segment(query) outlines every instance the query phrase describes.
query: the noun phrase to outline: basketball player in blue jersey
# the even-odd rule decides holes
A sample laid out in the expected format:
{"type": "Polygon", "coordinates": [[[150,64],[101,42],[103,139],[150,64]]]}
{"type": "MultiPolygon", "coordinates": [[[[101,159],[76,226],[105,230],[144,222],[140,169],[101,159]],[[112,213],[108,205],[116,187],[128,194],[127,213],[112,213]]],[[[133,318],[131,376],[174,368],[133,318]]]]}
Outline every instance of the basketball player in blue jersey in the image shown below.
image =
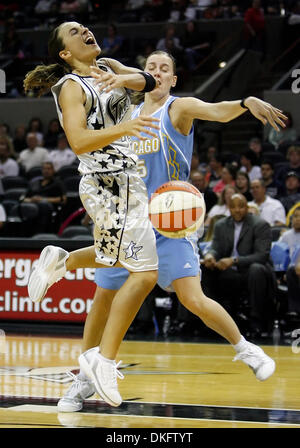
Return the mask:
{"type": "MultiPolygon", "coordinates": [[[[163,183],[173,180],[188,180],[193,146],[193,123],[194,119],[226,122],[232,120],[248,110],[265,124],[269,122],[277,131],[279,125],[284,127],[284,116],[280,110],[254,97],[247,98],[243,101],[231,101],[212,104],[193,98],[176,98],[170,94],[170,89],[176,85],[175,62],[171,56],[164,52],[156,51],[147,58],[145,69],[156,79],[157,87],[152,91],[145,94],[145,100],[131,113],[134,119],[144,114],[160,120],[160,130],[153,130],[155,137],[142,134],[143,138],[133,138],[132,146],[139,159],[139,172],[147,187],[149,196],[163,183]]],[[[169,239],[155,232],[159,266],[158,284],[163,288],[175,291],[180,302],[190,311],[196,315],[209,327],[225,338],[233,346],[237,353],[235,358],[243,361],[254,371],[256,378],[262,381],[270,377],[275,369],[275,362],[264,353],[261,348],[245,340],[233,320],[220,304],[205,296],[201,288],[199,260],[196,249],[191,238],[169,239]]],[[[125,283],[128,274],[125,269],[97,269],[95,276],[97,287],[92,307],[88,315],[85,325],[82,350],[87,353],[101,342],[103,331],[118,290],[125,283]]],[[[68,412],[77,411],[82,408],[84,399],[93,393],[94,387],[82,370],[65,395],[58,403],[58,410],[68,412]]],[[[118,86],[121,81],[118,74],[110,75],[96,69],[92,72],[99,83],[99,89],[108,91],[118,86]]],[[[119,66],[114,66],[115,72],[119,73],[119,66]]]]}

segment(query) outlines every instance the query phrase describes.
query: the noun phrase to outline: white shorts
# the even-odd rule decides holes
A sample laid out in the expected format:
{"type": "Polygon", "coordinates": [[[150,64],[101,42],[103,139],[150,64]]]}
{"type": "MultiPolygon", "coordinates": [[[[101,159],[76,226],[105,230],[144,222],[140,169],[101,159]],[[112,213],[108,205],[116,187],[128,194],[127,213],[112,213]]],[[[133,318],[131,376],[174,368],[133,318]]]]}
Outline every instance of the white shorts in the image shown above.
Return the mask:
{"type": "Polygon", "coordinates": [[[148,214],[148,198],[145,184],[134,171],[104,174],[99,173],[83,175],[79,187],[79,193],[84,207],[94,223],[94,234],[96,261],[107,266],[114,266],[118,261],[127,269],[132,272],[158,270],[158,259],[156,249],[156,238],[148,214]]]}

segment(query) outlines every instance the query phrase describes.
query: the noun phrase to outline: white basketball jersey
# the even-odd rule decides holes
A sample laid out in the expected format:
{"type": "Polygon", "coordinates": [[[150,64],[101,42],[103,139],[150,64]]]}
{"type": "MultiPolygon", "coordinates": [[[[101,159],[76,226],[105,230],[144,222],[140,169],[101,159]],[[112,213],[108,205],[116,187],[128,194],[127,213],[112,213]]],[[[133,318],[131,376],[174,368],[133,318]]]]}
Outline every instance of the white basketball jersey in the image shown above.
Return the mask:
{"type": "MultiPolygon", "coordinates": [[[[85,108],[87,121],[87,128],[97,130],[108,128],[121,122],[128,118],[130,113],[130,101],[129,96],[124,88],[115,89],[108,93],[101,91],[95,86],[93,77],[89,76],[81,76],[70,73],[61,78],[51,89],[55,100],[58,115],[61,126],[63,127],[62,113],[59,104],[58,100],[61,88],[63,84],[67,79],[71,79],[80,84],[86,96],[85,108]]],[[[80,161],[79,170],[82,174],[99,173],[106,173],[128,169],[136,168],[137,157],[131,149],[129,136],[124,136],[105,147],[85,154],[77,155],[80,161]]],[[[97,64],[102,70],[112,72],[110,68],[101,61],[97,64]]]]}

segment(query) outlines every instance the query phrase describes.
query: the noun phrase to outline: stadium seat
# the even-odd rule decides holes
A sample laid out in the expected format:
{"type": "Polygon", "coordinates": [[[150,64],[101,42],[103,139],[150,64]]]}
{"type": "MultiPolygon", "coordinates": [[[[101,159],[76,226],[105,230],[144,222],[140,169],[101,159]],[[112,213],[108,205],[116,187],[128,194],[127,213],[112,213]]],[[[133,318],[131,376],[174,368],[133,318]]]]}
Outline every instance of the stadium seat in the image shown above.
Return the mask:
{"type": "Polygon", "coordinates": [[[287,230],[289,229],[285,226],[283,225],[281,226],[272,226],[271,228],[272,240],[273,242],[278,241],[281,235],[281,233],[284,229],[287,230]]]}
{"type": "Polygon", "coordinates": [[[59,239],[58,235],[57,235],[53,233],[40,233],[32,236],[32,239],[37,240],[57,240],[59,239]]]}
{"type": "Polygon", "coordinates": [[[78,176],[79,174],[77,166],[73,165],[67,165],[62,167],[56,172],[56,176],[58,176],[61,180],[65,181],[64,180],[69,177],[78,176]]]}
{"type": "Polygon", "coordinates": [[[42,167],[40,166],[37,166],[33,167],[26,172],[26,178],[29,180],[31,180],[37,177],[42,177],[42,167]]]}
{"type": "Polygon", "coordinates": [[[10,199],[6,199],[2,201],[2,205],[4,208],[7,216],[9,216],[12,208],[17,205],[18,205],[19,202],[16,200],[10,199]]]}
{"type": "Polygon", "coordinates": [[[6,190],[4,194],[4,200],[14,200],[19,201],[21,197],[25,195],[27,190],[26,188],[13,188],[6,190]]]}
{"type": "Polygon", "coordinates": [[[81,181],[81,176],[77,175],[73,176],[71,176],[64,179],[62,179],[62,180],[67,191],[68,192],[74,192],[78,193],[79,185],[80,179],[81,181]]]}
{"type": "Polygon", "coordinates": [[[27,188],[28,184],[28,180],[25,178],[21,176],[7,176],[2,178],[2,182],[3,188],[5,191],[13,188],[27,188]]]}
{"type": "Polygon", "coordinates": [[[63,238],[73,238],[74,236],[91,235],[90,230],[83,226],[69,226],[61,233],[60,237],[63,238]]]}
{"type": "Polygon", "coordinates": [[[38,217],[39,211],[37,204],[31,203],[22,203],[18,204],[13,207],[12,208],[10,212],[10,217],[14,218],[14,217],[18,218],[22,221],[26,221],[34,219],[38,217]]]}

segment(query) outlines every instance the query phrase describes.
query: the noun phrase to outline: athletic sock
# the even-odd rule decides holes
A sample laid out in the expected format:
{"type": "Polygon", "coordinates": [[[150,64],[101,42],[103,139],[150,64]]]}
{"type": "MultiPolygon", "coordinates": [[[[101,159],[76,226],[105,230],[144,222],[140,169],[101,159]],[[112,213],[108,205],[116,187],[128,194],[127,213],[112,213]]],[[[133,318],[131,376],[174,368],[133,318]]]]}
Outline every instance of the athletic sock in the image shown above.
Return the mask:
{"type": "Polygon", "coordinates": [[[241,338],[239,342],[235,345],[233,345],[233,347],[236,351],[238,353],[243,351],[247,348],[248,342],[242,335],[241,338]]]}

